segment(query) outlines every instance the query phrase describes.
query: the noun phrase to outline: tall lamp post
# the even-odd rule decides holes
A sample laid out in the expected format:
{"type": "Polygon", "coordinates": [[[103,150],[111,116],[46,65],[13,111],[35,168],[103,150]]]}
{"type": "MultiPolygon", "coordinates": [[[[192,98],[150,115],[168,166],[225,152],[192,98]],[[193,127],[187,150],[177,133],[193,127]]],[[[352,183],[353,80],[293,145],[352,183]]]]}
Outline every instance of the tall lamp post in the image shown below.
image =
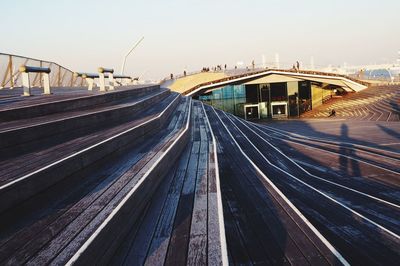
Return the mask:
{"type": "Polygon", "coordinates": [[[140,40],[135,43],[134,45],[125,56],[123,60],[123,61],[121,69],[121,75],[124,75],[124,71],[127,58],[136,47],[141,43],[144,38],[144,35],[140,40]]]}

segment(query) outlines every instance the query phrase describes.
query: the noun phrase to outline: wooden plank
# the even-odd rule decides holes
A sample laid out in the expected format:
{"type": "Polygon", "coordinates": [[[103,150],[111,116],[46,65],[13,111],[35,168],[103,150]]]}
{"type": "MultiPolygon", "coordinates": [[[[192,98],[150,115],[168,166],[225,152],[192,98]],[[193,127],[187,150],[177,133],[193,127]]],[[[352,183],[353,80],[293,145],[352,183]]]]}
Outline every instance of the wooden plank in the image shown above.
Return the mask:
{"type": "Polygon", "coordinates": [[[58,90],[54,90],[55,95],[45,96],[39,96],[6,105],[0,106],[0,121],[8,121],[16,119],[29,118],[41,115],[45,115],[57,112],[71,110],[112,101],[128,97],[137,96],[155,90],[159,90],[159,86],[157,85],[144,88],[137,88],[125,90],[120,90],[106,93],[106,94],[87,93],[86,90],[83,95],[75,96],[72,91],[72,94],[57,95],[58,90]]]}
{"type": "MultiPolygon", "coordinates": [[[[32,246],[30,244],[31,248],[25,248],[26,252],[32,252],[36,247],[36,249],[41,247],[42,246],[37,244],[40,243],[45,243],[47,242],[43,242],[43,236],[47,236],[46,235],[51,237],[52,234],[42,234],[40,239],[36,239],[32,246]]],[[[52,226],[46,228],[49,232],[53,232],[54,233],[58,232],[64,227],[60,225],[64,223],[62,223],[56,228],[60,228],[61,229],[52,228],[52,226]]],[[[71,209],[72,213],[77,211],[79,212],[83,210],[87,211],[90,210],[86,207],[80,207],[71,209]]],[[[86,224],[84,223],[91,220],[87,219],[87,215],[86,218],[80,220],[81,222],[74,220],[73,223],[78,224],[86,224]]],[[[157,138],[153,139],[158,141],[158,149],[162,149],[162,145],[163,141],[161,141],[161,143],[159,138],[157,138]]],[[[89,208],[94,210],[93,215],[94,213],[95,215],[97,207],[91,203],[89,202],[91,208],[89,208]]],[[[140,165],[143,165],[143,161],[142,164],[137,164],[135,165],[136,169],[140,169],[140,165]]],[[[100,190],[96,189],[95,191],[101,194],[104,189],[100,189],[100,190]]],[[[116,183],[117,184],[122,182],[120,177],[116,183]]],[[[66,217],[75,217],[75,216],[68,214],[70,215],[66,215],[66,217]]],[[[102,195],[102,202],[106,202],[104,200],[104,195],[102,195]]],[[[74,225],[70,225],[72,230],[76,230],[74,229],[74,225]]],[[[24,256],[18,256],[18,258],[23,259],[24,256]]],[[[168,133],[164,131],[163,134],[168,133]]],[[[100,205],[102,204],[98,205],[97,203],[97,206],[102,206],[100,205]]],[[[53,224],[57,226],[57,223],[53,224]]],[[[131,179],[129,178],[129,176],[127,180],[131,179]]],[[[70,236],[68,233],[66,235],[70,236]]],[[[64,231],[62,232],[65,232],[65,228],[64,231]]],[[[101,187],[103,186],[98,186],[101,187]]],[[[53,245],[52,248],[54,247],[53,245]]]]}
{"type": "MultiPolygon", "coordinates": [[[[18,247],[27,243],[38,235],[43,235],[42,231],[48,227],[53,222],[64,213],[75,206],[75,209],[86,209],[84,205],[77,206],[74,204],[84,204],[84,202],[91,203],[90,198],[93,197],[92,190],[99,190],[95,187],[107,187],[111,180],[116,179],[120,174],[128,169],[131,165],[136,163],[145,154],[135,151],[128,154],[116,164],[116,160],[104,162],[99,162],[105,165],[100,167],[101,176],[95,173],[89,175],[88,171],[93,171],[93,169],[89,169],[77,175],[75,181],[80,183],[69,193],[63,192],[62,194],[56,195],[67,187],[71,186],[71,183],[63,182],[68,184],[62,188],[63,184],[53,193],[53,189],[48,193],[43,194],[44,200],[39,198],[39,202],[34,198],[32,203],[25,207],[29,210],[27,212],[24,207],[20,210],[14,208],[12,212],[16,211],[18,216],[18,220],[27,222],[21,230],[7,238],[3,238],[0,244],[0,262],[7,256],[14,253],[18,247]],[[34,208],[41,205],[41,211],[37,217],[37,212],[34,208]],[[105,179],[101,179],[104,176],[110,177],[105,179]],[[47,201],[42,203],[40,201],[47,201]],[[81,200],[81,203],[77,203],[81,200]]],[[[10,219],[10,223],[15,223],[14,215],[9,218],[2,215],[1,225],[5,233],[8,229],[4,222],[10,219]]],[[[67,217],[73,219],[74,215],[78,215],[78,212],[70,212],[67,217]]]]}
{"type": "MultiPolygon", "coordinates": [[[[187,131],[183,131],[183,129],[179,129],[174,136],[171,136],[167,143],[161,149],[159,153],[155,154],[152,158],[139,173],[135,175],[141,179],[145,176],[147,177],[141,182],[140,189],[129,197],[126,202],[121,208],[97,235],[94,242],[93,242],[86,248],[84,253],[79,257],[79,261],[87,263],[96,257],[98,250],[104,249],[104,241],[111,235],[117,233],[118,239],[122,239],[122,235],[128,230],[128,227],[122,227],[120,231],[116,232],[114,227],[124,223],[125,211],[129,216],[130,210],[135,209],[138,202],[145,202],[148,197],[152,194],[158,184],[158,176],[164,175],[166,167],[168,166],[168,157],[170,162],[174,162],[186,143],[187,139],[187,131]],[[183,135],[179,138],[178,142],[175,141],[177,136],[181,131],[183,135]],[[157,162],[154,169],[152,166],[157,162]],[[174,146],[169,146],[174,143],[174,146]],[[167,146],[172,148],[167,149],[167,146]],[[158,160],[161,156],[161,161],[158,160]],[[151,172],[147,172],[151,169],[151,172]]],[[[132,187],[136,183],[135,178],[131,181],[130,181],[128,186],[124,186],[113,199],[112,204],[108,204],[103,211],[96,216],[96,220],[94,220],[90,223],[90,227],[85,227],[81,233],[77,237],[78,241],[74,240],[74,243],[69,244],[57,257],[56,260],[62,262],[66,261],[69,257],[75,253],[77,248],[79,248],[79,240],[87,238],[87,235],[92,233],[92,228],[96,228],[96,224],[109,214],[107,213],[111,211],[119,204],[121,197],[125,197],[126,193],[130,191],[132,187]]],[[[183,119],[186,120],[185,116],[183,119]]]]}
{"type": "MultiPolygon", "coordinates": [[[[272,182],[276,182],[285,194],[294,199],[296,206],[303,212],[312,217],[314,224],[317,222],[317,228],[322,228],[323,232],[330,231],[329,236],[335,245],[341,252],[346,253],[349,260],[354,262],[363,260],[367,260],[373,262],[377,260],[387,260],[394,259],[394,250],[392,250],[385,244],[369,239],[370,235],[375,233],[366,228],[364,223],[354,219],[354,215],[344,210],[341,212],[335,212],[338,206],[329,200],[318,195],[315,191],[310,192],[308,188],[290,179],[288,180],[285,175],[281,175],[275,171],[270,171],[269,167],[265,165],[265,161],[250,154],[250,156],[263,172],[272,179],[272,182]],[[343,223],[348,225],[351,229],[352,234],[348,235],[344,230],[338,230],[343,223]],[[348,243],[343,243],[348,241],[353,242],[352,254],[348,254],[348,243]],[[380,249],[377,247],[371,249],[371,247],[382,244],[387,247],[380,249]],[[354,257],[354,254],[358,252],[357,248],[365,249],[354,257]],[[381,250],[380,254],[374,254],[374,250],[381,250]],[[339,233],[341,240],[335,239],[339,233]],[[331,224],[331,222],[339,224],[336,226],[331,224]],[[316,208],[312,212],[310,208],[316,208]],[[385,251],[386,255],[381,254],[385,251]]],[[[249,150],[249,146],[244,144],[246,150],[249,150]]]]}
{"type": "MultiPolygon", "coordinates": [[[[196,181],[199,154],[200,144],[199,140],[200,138],[200,132],[196,126],[192,126],[192,141],[193,145],[189,163],[185,178],[185,182],[181,194],[177,212],[175,218],[172,234],[169,245],[165,261],[166,264],[185,264],[187,255],[191,221],[193,207],[194,193],[196,181]]],[[[198,109],[194,108],[193,111],[193,116],[192,125],[196,125],[198,118],[198,109]]],[[[148,260],[149,264],[153,261],[148,260]]]]}
{"type": "MultiPolygon", "coordinates": [[[[118,243],[119,247],[116,253],[112,248],[108,248],[110,255],[112,261],[107,261],[107,264],[120,265],[124,264],[135,265],[142,265],[146,254],[146,251],[143,257],[139,256],[133,258],[132,254],[136,255],[137,248],[142,247],[146,250],[150,243],[151,237],[153,234],[158,220],[168,194],[169,189],[173,182],[177,168],[175,164],[163,179],[160,185],[152,197],[149,201],[148,206],[140,216],[139,221],[135,222],[131,228],[129,233],[123,240],[118,243]]],[[[106,258],[97,260],[96,264],[100,264],[106,261],[107,255],[106,258]]]]}
{"type": "MultiPolygon", "coordinates": [[[[207,262],[207,227],[208,193],[208,141],[205,129],[205,125],[199,122],[197,125],[193,125],[199,128],[201,141],[200,144],[197,173],[196,176],[196,183],[194,200],[190,231],[188,251],[187,259],[186,263],[190,265],[205,265],[207,262]]],[[[197,107],[199,113],[203,112],[197,107]]]]}
{"type": "MultiPolygon", "coordinates": [[[[42,190],[51,184],[64,177],[59,177],[55,179],[46,178],[46,175],[50,175],[52,170],[57,169],[65,175],[73,172],[77,170],[76,167],[86,166],[91,163],[99,159],[118,148],[122,148],[132,142],[132,138],[136,141],[134,136],[141,132],[137,130],[133,130],[128,133],[123,135],[85,152],[91,154],[90,158],[83,154],[68,159],[68,165],[66,161],[61,165],[56,165],[53,167],[48,169],[44,172],[38,173],[35,176],[36,183],[32,183],[34,179],[31,177],[25,179],[23,183],[14,184],[13,187],[17,189],[24,187],[24,194],[18,194],[14,193],[9,189],[1,195],[8,198],[2,201],[2,209],[7,208],[7,204],[16,204],[11,202],[22,201],[22,197],[26,197],[30,196],[39,190],[42,190]],[[80,159],[84,155],[85,160],[80,159]],[[61,166],[63,170],[59,170],[61,166]]],[[[164,113],[162,117],[150,122],[148,125],[144,125],[144,127],[160,123],[159,119],[166,120],[166,114],[164,113]]],[[[150,130],[154,130],[154,127],[147,129],[150,130]]],[[[173,109],[173,106],[168,107],[173,109]]]]}
{"type": "MultiPolygon", "coordinates": [[[[307,254],[307,259],[314,259],[316,258],[320,260],[320,264],[327,263],[319,251],[299,227],[298,223],[300,223],[299,219],[293,220],[295,216],[289,216],[284,206],[289,209],[276,193],[264,181],[264,185],[260,182],[261,178],[249,178],[249,185],[254,187],[255,191],[262,197],[258,200],[258,197],[250,197],[256,207],[257,212],[260,213],[275,238],[275,240],[284,252],[286,258],[292,262],[290,263],[304,263],[305,258],[302,253],[307,254]],[[270,211],[266,211],[265,205],[266,207],[267,205],[270,211]]],[[[250,133],[246,131],[249,137],[254,140],[257,138],[250,133]]],[[[246,130],[238,122],[237,126],[243,130],[246,130]]],[[[279,157],[277,155],[275,159],[276,161],[279,157]]],[[[267,147],[262,147],[262,149],[267,149],[267,147]]]]}
{"type": "MultiPolygon", "coordinates": [[[[167,191],[167,194],[164,200],[155,200],[161,209],[151,208],[137,236],[132,239],[132,243],[129,252],[126,256],[125,263],[131,265],[143,265],[149,250],[151,248],[152,240],[158,230],[163,232],[167,235],[172,229],[173,222],[177,206],[178,205],[180,192],[182,188],[188,161],[189,160],[191,145],[188,145],[187,149],[180,160],[177,169],[173,173],[173,181],[167,191]],[[162,225],[164,229],[156,229],[161,227],[162,225]]],[[[155,193],[159,195],[159,192],[155,193]]]]}
{"type": "Polygon", "coordinates": [[[5,161],[3,163],[0,169],[0,174],[3,184],[5,180],[10,179],[9,175],[17,176],[30,171],[36,168],[27,168],[28,166],[33,165],[37,162],[40,161],[47,164],[58,159],[55,155],[59,154],[61,158],[80,149],[94,144],[102,140],[113,136],[118,133],[142,123],[158,114],[162,107],[166,107],[171,100],[172,95],[164,101],[157,107],[152,108],[147,111],[150,116],[145,116],[127,123],[122,124],[112,128],[106,129],[101,132],[94,132],[86,136],[79,137],[65,143],[61,143],[66,139],[64,137],[58,140],[61,144],[39,152],[32,153],[5,161]],[[47,153],[48,157],[44,157],[47,153]]]}
{"type": "Polygon", "coordinates": [[[201,108],[202,112],[201,120],[205,127],[208,144],[208,185],[208,210],[207,233],[207,263],[210,265],[218,265],[222,264],[224,259],[223,257],[225,252],[229,254],[228,250],[223,250],[226,246],[226,238],[224,229],[225,225],[224,221],[220,219],[220,215],[223,211],[222,204],[219,205],[221,199],[221,195],[217,195],[221,192],[220,181],[216,179],[219,177],[219,168],[216,160],[217,144],[216,142],[214,147],[213,138],[208,123],[206,120],[206,114],[203,109],[201,104],[199,102],[199,107],[201,108]],[[224,243],[221,242],[223,238],[224,243]]]}
{"type": "Polygon", "coordinates": [[[134,104],[138,101],[152,95],[159,93],[160,92],[153,92],[155,93],[146,94],[139,97],[130,98],[122,100],[111,102],[102,103],[87,107],[58,113],[51,114],[44,116],[35,117],[27,119],[20,119],[1,123],[0,128],[1,131],[14,129],[15,128],[26,127],[42,123],[47,123],[58,120],[81,115],[115,109],[116,108],[125,106],[128,104],[134,104]]]}
{"type": "MultiPolygon", "coordinates": [[[[243,183],[244,179],[237,178],[234,180],[240,182],[233,187],[241,186],[249,188],[247,197],[242,199],[248,202],[247,205],[256,207],[253,215],[258,216],[260,218],[251,219],[255,221],[263,220],[265,224],[264,227],[269,228],[269,236],[265,235],[264,239],[273,238],[280,248],[280,250],[276,250],[269,255],[273,259],[274,263],[279,263],[283,258],[283,261],[287,260],[293,263],[307,263],[307,261],[297,245],[300,243],[294,243],[293,236],[297,234],[298,230],[297,226],[282,208],[282,206],[277,204],[271,196],[253,170],[253,175],[247,175],[248,180],[247,184],[243,183]]],[[[302,246],[309,257],[320,255],[311,242],[301,232],[298,238],[301,244],[303,240],[307,240],[307,244],[303,244],[302,246]]],[[[235,136],[236,129],[233,126],[229,128],[235,136]]],[[[231,156],[231,160],[236,160],[236,156],[232,154],[231,156]]],[[[248,132],[250,138],[254,139],[254,137],[248,132]]],[[[229,126],[231,125],[228,120],[225,120],[229,126]]],[[[261,230],[261,235],[266,232],[261,230]]],[[[274,247],[269,246],[268,250],[274,247]]],[[[237,161],[237,166],[241,162],[237,161]]],[[[262,222],[258,224],[262,227],[262,222]]]]}
{"type": "Polygon", "coordinates": [[[251,263],[251,259],[248,251],[245,245],[241,232],[238,227],[230,209],[227,198],[226,199],[226,194],[229,188],[223,185],[223,182],[221,182],[221,189],[223,193],[223,204],[225,224],[225,228],[228,252],[229,256],[229,263],[233,265],[245,265],[251,263]]]}

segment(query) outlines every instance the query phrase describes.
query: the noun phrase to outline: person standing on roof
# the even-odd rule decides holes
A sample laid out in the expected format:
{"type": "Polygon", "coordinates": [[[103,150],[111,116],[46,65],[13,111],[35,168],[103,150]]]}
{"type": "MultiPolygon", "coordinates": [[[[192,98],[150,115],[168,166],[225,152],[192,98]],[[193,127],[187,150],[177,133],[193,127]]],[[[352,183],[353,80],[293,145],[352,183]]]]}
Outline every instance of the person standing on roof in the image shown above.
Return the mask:
{"type": "Polygon", "coordinates": [[[300,66],[300,65],[299,61],[296,61],[297,72],[298,70],[299,72],[300,66]]]}

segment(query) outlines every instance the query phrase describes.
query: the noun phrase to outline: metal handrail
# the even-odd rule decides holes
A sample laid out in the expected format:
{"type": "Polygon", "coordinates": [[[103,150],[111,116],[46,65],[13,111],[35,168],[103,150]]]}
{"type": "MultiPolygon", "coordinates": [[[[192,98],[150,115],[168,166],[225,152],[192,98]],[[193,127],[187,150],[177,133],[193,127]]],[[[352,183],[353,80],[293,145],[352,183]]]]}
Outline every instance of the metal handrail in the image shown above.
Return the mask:
{"type": "MultiPolygon", "coordinates": [[[[86,84],[83,78],[78,76],[78,77],[73,75],[74,72],[69,69],[51,61],[43,60],[19,55],[4,53],[0,53],[0,89],[18,87],[22,87],[22,81],[20,73],[18,70],[21,65],[26,65],[36,67],[47,67],[51,69],[50,80],[50,85],[53,87],[79,87],[86,84]]],[[[40,87],[43,85],[42,78],[42,73],[31,73],[32,86],[40,87]]]]}

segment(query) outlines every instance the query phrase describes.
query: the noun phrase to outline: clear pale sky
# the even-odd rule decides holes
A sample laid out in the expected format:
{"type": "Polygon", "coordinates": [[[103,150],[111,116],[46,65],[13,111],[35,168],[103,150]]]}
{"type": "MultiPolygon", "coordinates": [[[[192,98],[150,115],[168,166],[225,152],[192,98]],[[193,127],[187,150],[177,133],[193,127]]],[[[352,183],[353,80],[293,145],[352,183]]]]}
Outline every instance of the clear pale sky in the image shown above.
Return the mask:
{"type": "Polygon", "coordinates": [[[10,1],[0,0],[0,52],[11,53],[54,61],[75,71],[95,72],[98,66],[114,67],[119,73],[123,56],[140,37],[145,36],[144,40],[128,59],[126,70],[128,74],[139,75],[146,71],[145,78],[159,79],[172,73],[181,73],[185,68],[189,71],[197,70],[204,66],[212,66],[225,63],[232,67],[239,60],[249,65],[254,58],[256,64],[261,64],[263,53],[267,62],[273,62],[275,53],[279,53],[281,62],[289,64],[298,60],[308,64],[312,55],[317,66],[328,65],[381,63],[394,61],[400,48],[400,0],[365,1],[355,0],[306,0],[302,1],[280,0],[206,0],[198,1],[190,0],[148,1],[122,0],[92,0],[80,1],[30,0],[10,1]]]}

